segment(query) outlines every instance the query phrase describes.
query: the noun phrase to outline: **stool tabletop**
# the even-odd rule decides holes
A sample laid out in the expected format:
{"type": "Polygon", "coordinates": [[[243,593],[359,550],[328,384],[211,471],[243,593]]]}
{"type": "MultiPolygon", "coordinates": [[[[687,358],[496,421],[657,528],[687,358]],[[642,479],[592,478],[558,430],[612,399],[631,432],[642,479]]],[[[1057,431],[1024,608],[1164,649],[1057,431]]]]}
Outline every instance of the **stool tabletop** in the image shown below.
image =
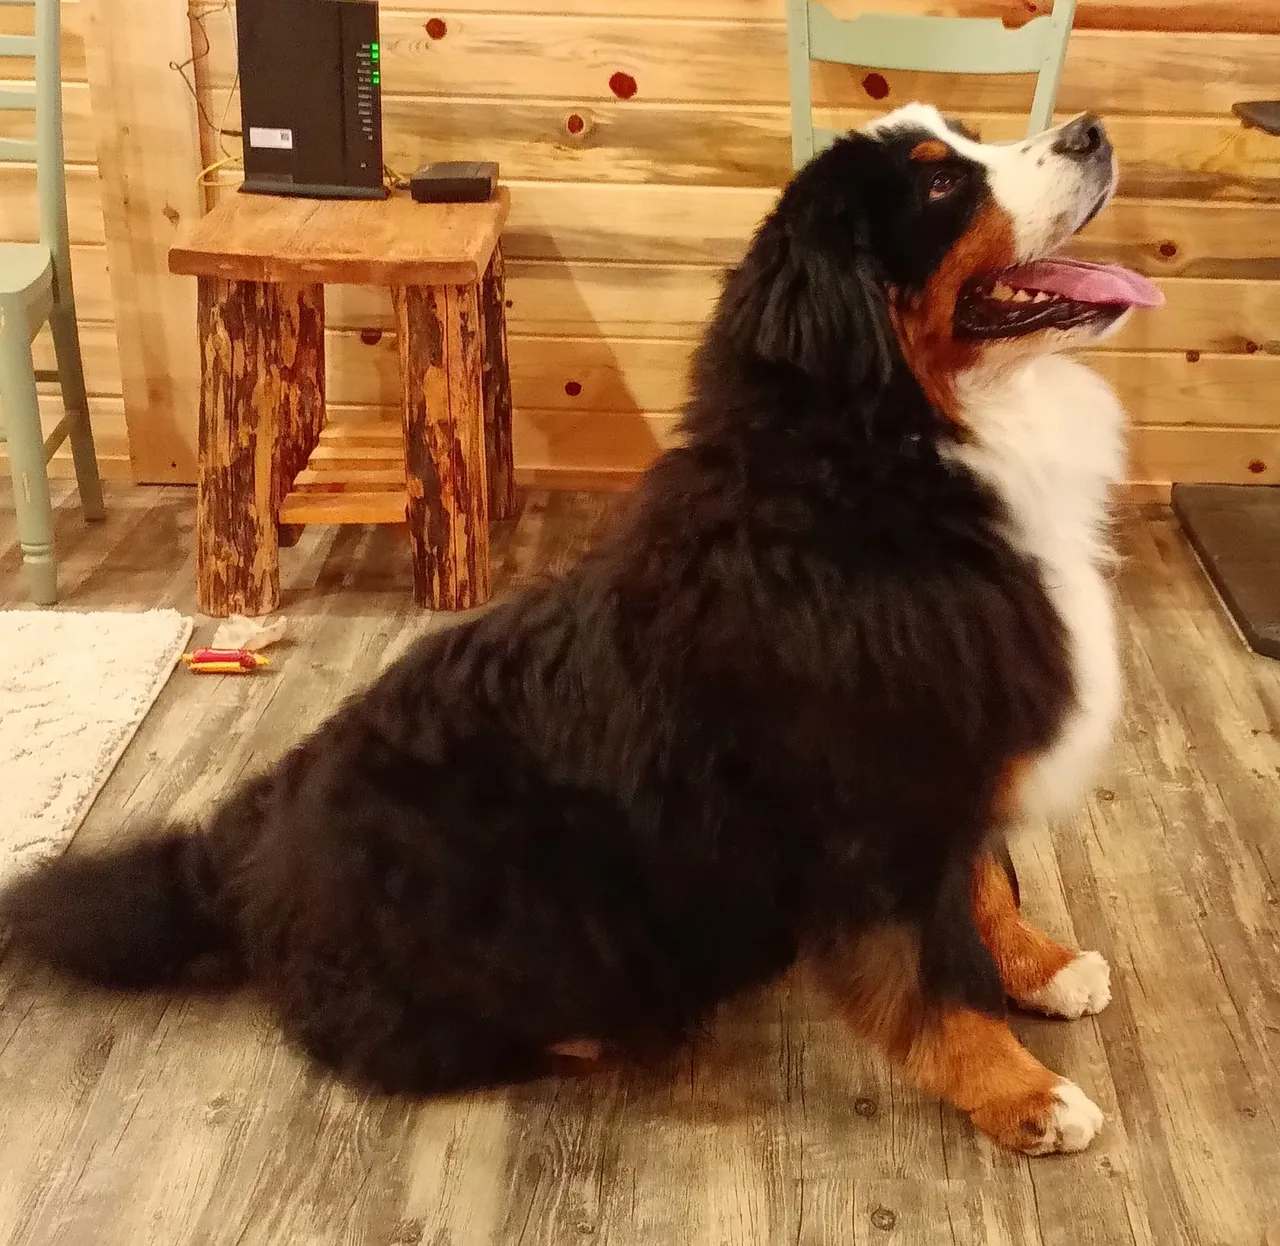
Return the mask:
{"type": "Polygon", "coordinates": [[[229,193],[208,213],[190,227],[169,250],[169,270],[176,274],[249,281],[306,284],[342,283],[390,286],[394,285],[471,284],[482,280],[510,209],[509,191],[503,186],[488,203],[419,204],[402,191],[382,200],[321,200],[250,193],[229,193]]]}

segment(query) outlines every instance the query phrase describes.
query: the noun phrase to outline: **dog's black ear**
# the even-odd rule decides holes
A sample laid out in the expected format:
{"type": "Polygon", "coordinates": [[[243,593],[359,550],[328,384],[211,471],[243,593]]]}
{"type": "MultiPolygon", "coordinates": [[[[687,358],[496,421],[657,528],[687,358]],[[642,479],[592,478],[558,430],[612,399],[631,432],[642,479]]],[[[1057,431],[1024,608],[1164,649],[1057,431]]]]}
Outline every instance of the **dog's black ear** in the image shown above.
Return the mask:
{"type": "Polygon", "coordinates": [[[721,326],[739,352],[772,363],[793,366],[822,389],[857,392],[878,391],[889,381],[898,355],[883,280],[868,248],[855,236],[833,236],[824,242],[821,228],[800,232],[779,212],[761,227],[746,258],[727,283],[720,309],[721,326]]]}

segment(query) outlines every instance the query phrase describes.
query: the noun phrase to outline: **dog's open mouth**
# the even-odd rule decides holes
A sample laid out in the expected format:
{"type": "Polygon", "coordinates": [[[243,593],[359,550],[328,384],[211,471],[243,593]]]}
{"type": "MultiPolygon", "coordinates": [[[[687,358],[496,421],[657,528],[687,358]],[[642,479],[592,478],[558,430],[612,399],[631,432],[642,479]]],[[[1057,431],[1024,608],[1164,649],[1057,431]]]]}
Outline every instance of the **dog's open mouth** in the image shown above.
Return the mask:
{"type": "Polygon", "coordinates": [[[1044,330],[1066,330],[1086,325],[1111,323],[1130,308],[1156,308],[1164,303],[1163,293],[1147,278],[1119,266],[1053,258],[974,278],[962,288],[955,308],[954,321],[956,336],[983,339],[1018,337],[1044,330]]]}

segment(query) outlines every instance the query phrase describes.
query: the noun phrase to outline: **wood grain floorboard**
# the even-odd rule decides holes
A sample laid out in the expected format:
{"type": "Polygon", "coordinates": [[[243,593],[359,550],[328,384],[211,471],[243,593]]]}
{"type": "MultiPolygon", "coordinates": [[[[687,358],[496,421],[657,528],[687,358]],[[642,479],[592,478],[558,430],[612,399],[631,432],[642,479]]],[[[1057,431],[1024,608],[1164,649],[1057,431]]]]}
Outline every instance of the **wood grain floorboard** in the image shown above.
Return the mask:
{"type": "MultiPolygon", "coordinates": [[[[1034,1162],[995,1149],[956,1114],[912,1090],[873,1053],[857,1046],[803,975],[725,1006],[695,1044],[652,1065],[425,1103],[374,1096],[332,1083],[284,1044],[252,995],[120,996],[55,982],[11,958],[0,959],[0,1242],[21,1246],[286,1246],[339,1243],[355,1246],[774,1246],[1258,1246],[1280,1225],[1280,666],[1244,651],[1164,508],[1126,510],[1118,527],[1128,708],[1106,777],[1070,820],[1025,828],[1015,846],[1026,905],[1048,932],[1104,951],[1114,966],[1114,1003],[1100,1017],[1071,1024],[1020,1017],[1015,1026],[1037,1055],[1090,1090],[1110,1119],[1086,1155],[1034,1162]]],[[[78,833],[72,852],[110,843],[164,817],[195,818],[233,784],[272,760],[426,630],[448,622],[413,609],[407,543],[397,530],[310,530],[282,559],[282,588],[291,630],[270,673],[240,680],[174,674],[78,833]]],[[[65,609],[194,608],[194,497],[184,489],[110,489],[107,523],[83,526],[68,485],[58,484],[57,536],[65,609]]],[[[617,498],[536,492],[494,536],[494,572],[500,593],[570,565],[608,521],[617,498]]],[[[11,494],[0,490],[0,607],[24,603],[11,494]]],[[[197,618],[196,641],[210,637],[213,623],[197,618]]]]}

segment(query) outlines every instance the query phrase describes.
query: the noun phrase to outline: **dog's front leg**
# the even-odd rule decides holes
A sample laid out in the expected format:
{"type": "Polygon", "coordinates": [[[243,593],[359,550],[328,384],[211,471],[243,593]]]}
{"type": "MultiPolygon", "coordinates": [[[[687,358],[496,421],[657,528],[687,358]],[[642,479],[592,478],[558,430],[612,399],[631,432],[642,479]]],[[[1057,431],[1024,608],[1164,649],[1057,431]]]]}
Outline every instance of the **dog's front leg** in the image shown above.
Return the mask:
{"type": "Polygon", "coordinates": [[[1035,1155],[1084,1150],[1101,1127],[1102,1113],[1077,1086],[1047,1069],[1020,1044],[1005,1020],[957,1003],[932,1001],[925,987],[918,934],[905,926],[875,930],[847,948],[828,965],[828,985],[855,1031],[880,1045],[921,1089],[940,1096],[970,1116],[976,1127],[1006,1147],[1035,1155]]]}
{"type": "Polygon", "coordinates": [[[1100,1012],[1110,1000],[1110,969],[1099,952],[1079,952],[1040,933],[1023,918],[1006,870],[994,854],[985,854],[975,863],[972,884],[972,910],[974,922],[982,940],[997,965],[1005,991],[1018,1005],[1055,1016],[1071,1019],[1100,1012]]]}

